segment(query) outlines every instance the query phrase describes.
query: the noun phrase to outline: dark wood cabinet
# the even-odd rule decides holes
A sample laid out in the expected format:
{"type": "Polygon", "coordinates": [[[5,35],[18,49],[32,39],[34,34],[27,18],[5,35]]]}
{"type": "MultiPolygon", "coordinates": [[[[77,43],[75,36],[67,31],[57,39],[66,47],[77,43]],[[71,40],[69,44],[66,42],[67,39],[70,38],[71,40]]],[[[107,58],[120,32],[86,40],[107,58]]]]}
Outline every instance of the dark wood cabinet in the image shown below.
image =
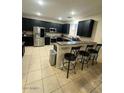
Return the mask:
{"type": "Polygon", "coordinates": [[[25,50],[25,42],[22,42],[22,58],[24,56],[25,50]]]}
{"type": "Polygon", "coordinates": [[[32,20],[32,19],[23,18],[22,21],[22,30],[29,31],[33,31],[33,25],[34,27],[32,20]]]}
{"type": "Polygon", "coordinates": [[[50,41],[51,43],[50,38],[50,37],[45,37],[45,45],[50,45],[50,41]]]}
{"type": "Polygon", "coordinates": [[[49,22],[45,21],[38,20],[34,19],[24,18],[22,18],[22,30],[29,31],[33,31],[33,27],[36,26],[45,27],[47,32],[48,30],[49,32],[49,28],[56,28],[57,32],[61,33],[62,31],[62,24],[49,22]]]}
{"type": "Polygon", "coordinates": [[[62,24],[56,24],[57,30],[58,33],[62,33],[62,24]]]}
{"type": "Polygon", "coordinates": [[[26,18],[22,18],[22,30],[29,31],[33,31],[33,27],[36,26],[45,27],[46,28],[46,32],[49,32],[49,28],[56,28],[57,32],[60,33],[69,34],[69,32],[70,24],[65,24],[55,23],[44,21],[33,19],[26,18]]]}
{"type": "Polygon", "coordinates": [[[70,34],[69,33],[70,24],[63,24],[62,27],[62,33],[66,34],[70,34]]]}
{"type": "Polygon", "coordinates": [[[80,21],[78,25],[77,35],[87,37],[91,37],[94,23],[94,20],[91,19],[89,20],[80,21]]]}
{"type": "Polygon", "coordinates": [[[34,45],[33,42],[33,37],[22,37],[22,41],[26,42],[25,43],[25,46],[33,46],[34,45]]]}

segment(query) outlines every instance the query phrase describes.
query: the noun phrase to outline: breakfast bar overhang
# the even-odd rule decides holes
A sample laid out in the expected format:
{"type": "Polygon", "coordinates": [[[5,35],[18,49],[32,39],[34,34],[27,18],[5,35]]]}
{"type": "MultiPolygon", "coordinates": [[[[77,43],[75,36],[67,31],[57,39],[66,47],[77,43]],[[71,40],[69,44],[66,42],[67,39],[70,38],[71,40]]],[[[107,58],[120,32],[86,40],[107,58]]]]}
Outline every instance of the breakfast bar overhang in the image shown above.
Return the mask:
{"type": "Polygon", "coordinates": [[[86,45],[90,44],[88,45],[92,44],[96,45],[97,43],[96,42],[88,41],[70,41],[68,42],[58,42],[54,44],[54,48],[56,52],[57,56],[56,54],[56,68],[62,68],[63,65],[62,64],[64,60],[64,54],[66,53],[70,53],[72,47],[74,47],[81,46],[81,50],[84,50],[86,46],[86,45]]]}

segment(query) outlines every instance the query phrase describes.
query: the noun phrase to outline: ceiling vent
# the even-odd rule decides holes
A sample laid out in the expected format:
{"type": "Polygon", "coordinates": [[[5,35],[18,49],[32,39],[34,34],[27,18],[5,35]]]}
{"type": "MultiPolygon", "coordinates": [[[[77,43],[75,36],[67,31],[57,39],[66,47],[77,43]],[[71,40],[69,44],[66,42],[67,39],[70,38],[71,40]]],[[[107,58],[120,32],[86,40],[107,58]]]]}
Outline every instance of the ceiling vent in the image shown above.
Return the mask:
{"type": "Polygon", "coordinates": [[[70,17],[66,17],[70,19],[73,17],[68,16],[70,17]]]}

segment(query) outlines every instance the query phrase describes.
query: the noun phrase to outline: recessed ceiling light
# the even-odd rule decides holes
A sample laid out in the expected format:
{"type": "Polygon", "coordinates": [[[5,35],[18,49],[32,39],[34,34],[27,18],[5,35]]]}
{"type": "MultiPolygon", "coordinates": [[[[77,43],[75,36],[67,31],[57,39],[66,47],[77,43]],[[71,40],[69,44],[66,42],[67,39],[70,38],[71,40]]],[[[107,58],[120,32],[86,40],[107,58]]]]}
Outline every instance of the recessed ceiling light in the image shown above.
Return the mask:
{"type": "Polygon", "coordinates": [[[43,5],[44,4],[43,1],[39,0],[38,3],[39,5],[43,5]]]}
{"type": "Polygon", "coordinates": [[[75,12],[73,11],[72,10],[71,15],[75,15],[75,12]]]}
{"type": "Polygon", "coordinates": [[[41,13],[39,12],[35,13],[39,16],[41,16],[41,13]]]}
{"type": "Polygon", "coordinates": [[[60,17],[57,19],[62,20],[62,18],[60,17]]]}

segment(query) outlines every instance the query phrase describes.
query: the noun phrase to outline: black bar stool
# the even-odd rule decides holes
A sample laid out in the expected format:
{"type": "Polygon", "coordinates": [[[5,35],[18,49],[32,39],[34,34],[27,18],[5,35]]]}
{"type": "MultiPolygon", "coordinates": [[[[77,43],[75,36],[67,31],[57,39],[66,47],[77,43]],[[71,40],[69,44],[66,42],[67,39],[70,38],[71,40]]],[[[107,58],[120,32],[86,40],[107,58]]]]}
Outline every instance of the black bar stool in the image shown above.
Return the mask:
{"type": "Polygon", "coordinates": [[[81,50],[79,51],[79,55],[83,56],[81,57],[81,61],[82,65],[81,70],[83,70],[84,63],[85,64],[87,64],[87,67],[88,69],[88,65],[90,58],[91,57],[89,52],[88,51],[88,50],[93,48],[94,45],[87,45],[85,49],[86,50],[81,50]]]}
{"type": "Polygon", "coordinates": [[[76,65],[76,59],[77,57],[81,46],[77,46],[79,47],[73,47],[71,48],[71,52],[69,53],[65,53],[64,56],[65,59],[69,61],[67,62],[63,62],[63,66],[64,68],[64,64],[67,63],[68,63],[67,68],[67,79],[69,75],[70,65],[71,63],[73,66],[74,71],[76,74],[75,69],[76,65]],[[71,62],[74,61],[75,61],[75,62],[71,62]]]}
{"type": "Polygon", "coordinates": [[[95,60],[97,64],[97,62],[98,54],[100,49],[102,45],[103,44],[97,44],[95,48],[96,49],[89,49],[88,51],[90,54],[92,58],[92,66],[94,63],[95,60]]]}

